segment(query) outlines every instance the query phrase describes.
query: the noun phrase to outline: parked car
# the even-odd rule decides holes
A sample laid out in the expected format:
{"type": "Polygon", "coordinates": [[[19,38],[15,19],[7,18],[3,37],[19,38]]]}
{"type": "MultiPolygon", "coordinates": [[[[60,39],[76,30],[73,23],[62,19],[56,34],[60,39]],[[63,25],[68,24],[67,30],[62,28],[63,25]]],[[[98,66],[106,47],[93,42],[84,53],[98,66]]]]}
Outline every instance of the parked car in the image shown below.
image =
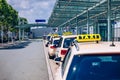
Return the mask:
{"type": "Polygon", "coordinates": [[[95,42],[85,42],[80,43],[74,42],[68,50],[67,55],[66,53],[65,57],[63,61],[61,59],[61,57],[56,58],[55,61],[58,61],[63,62],[62,63],[57,70],[56,74],[55,75],[55,80],[120,80],[120,42],[114,42],[116,43],[108,42],[100,42],[94,43],[97,41],[95,40],[94,40],[95,42]]]}
{"type": "Polygon", "coordinates": [[[47,38],[45,42],[45,46],[48,47],[49,43],[51,42],[52,38],[57,38],[61,37],[57,34],[52,34],[50,35],[49,35],[45,38],[47,38]]]}
{"type": "Polygon", "coordinates": [[[49,44],[48,51],[49,57],[50,59],[54,59],[55,57],[55,53],[57,46],[58,48],[59,40],[61,38],[52,38],[49,44]]]}
{"type": "Polygon", "coordinates": [[[56,53],[56,57],[62,57],[62,59],[63,59],[70,45],[70,43],[76,39],[76,35],[69,35],[67,36],[61,36],[60,41],[58,45],[58,49],[57,47],[56,51],[55,55],[56,53]]]}
{"type": "Polygon", "coordinates": [[[48,47],[50,39],[51,39],[51,36],[49,34],[47,37],[46,35],[45,46],[48,47]]]}

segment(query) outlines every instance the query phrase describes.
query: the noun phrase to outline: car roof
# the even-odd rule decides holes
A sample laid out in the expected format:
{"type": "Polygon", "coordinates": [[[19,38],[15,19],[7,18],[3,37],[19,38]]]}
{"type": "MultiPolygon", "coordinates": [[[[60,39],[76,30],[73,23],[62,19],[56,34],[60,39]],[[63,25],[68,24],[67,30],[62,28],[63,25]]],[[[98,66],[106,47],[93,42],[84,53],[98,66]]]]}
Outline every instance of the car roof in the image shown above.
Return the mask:
{"type": "Polygon", "coordinates": [[[113,43],[111,42],[101,42],[97,43],[93,42],[87,42],[83,43],[78,43],[79,48],[80,49],[73,54],[99,54],[112,53],[119,53],[120,55],[120,42],[114,42],[115,46],[109,46],[113,43]]]}
{"type": "Polygon", "coordinates": [[[53,38],[53,40],[59,40],[61,38],[57,37],[59,38],[53,38]]]}
{"type": "Polygon", "coordinates": [[[69,35],[65,36],[61,36],[64,38],[76,37],[78,36],[76,35],[69,35]]]}

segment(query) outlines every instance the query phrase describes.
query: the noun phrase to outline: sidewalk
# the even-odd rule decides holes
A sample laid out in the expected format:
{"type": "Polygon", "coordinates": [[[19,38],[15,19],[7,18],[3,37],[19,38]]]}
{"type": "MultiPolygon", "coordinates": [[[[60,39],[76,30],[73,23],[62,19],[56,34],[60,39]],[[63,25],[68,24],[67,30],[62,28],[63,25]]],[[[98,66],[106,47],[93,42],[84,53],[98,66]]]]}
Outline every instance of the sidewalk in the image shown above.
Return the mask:
{"type": "Polygon", "coordinates": [[[59,66],[60,65],[56,65],[55,61],[51,59],[49,59],[48,54],[48,49],[49,48],[45,47],[45,43],[43,39],[43,41],[44,52],[45,54],[46,60],[48,71],[49,76],[49,80],[55,80],[55,78],[56,72],[59,66]]]}
{"type": "Polygon", "coordinates": [[[0,43],[0,49],[2,49],[6,48],[15,44],[16,42],[13,43],[11,42],[7,43],[0,43]]]}
{"type": "Polygon", "coordinates": [[[15,42],[4,43],[0,43],[0,49],[5,49],[14,48],[12,47],[17,48],[22,48],[24,46],[20,44],[22,44],[26,42],[27,41],[13,41],[15,42]]]}

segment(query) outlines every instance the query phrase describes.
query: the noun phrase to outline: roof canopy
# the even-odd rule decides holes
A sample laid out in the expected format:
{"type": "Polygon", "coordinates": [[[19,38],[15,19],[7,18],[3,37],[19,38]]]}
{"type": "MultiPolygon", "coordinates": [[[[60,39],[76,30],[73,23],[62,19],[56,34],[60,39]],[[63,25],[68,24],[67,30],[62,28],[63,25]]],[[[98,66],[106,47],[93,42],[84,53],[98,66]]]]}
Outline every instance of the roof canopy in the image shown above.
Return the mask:
{"type": "MultiPolygon", "coordinates": [[[[89,25],[92,24],[98,20],[102,20],[101,19],[107,20],[107,16],[108,4],[108,0],[57,0],[54,7],[53,11],[48,21],[48,25],[51,27],[58,27],[71,26],[75,27],[76,25],[81,26],[87,25],[86,24],[88,19],[89,21],[89,25]]],[[[111,12],[111,19],[117,19],[117,16],[120,16],[120,0],[110,0],[111,12]]]]}

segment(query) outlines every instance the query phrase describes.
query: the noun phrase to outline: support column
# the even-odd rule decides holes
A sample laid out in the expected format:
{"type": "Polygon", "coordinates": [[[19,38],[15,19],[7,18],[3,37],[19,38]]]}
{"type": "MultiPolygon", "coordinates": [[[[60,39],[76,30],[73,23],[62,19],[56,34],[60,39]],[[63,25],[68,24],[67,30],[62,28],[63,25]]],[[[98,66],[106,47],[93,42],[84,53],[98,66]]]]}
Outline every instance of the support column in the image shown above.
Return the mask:
{"type": "Polygon", "coordinates": [[[89,11],[87,11],[87,34],[89,34],[89,11]]]}
{"type": "Polygon", "coordinates": [[[22,40],[24,40],[24,28],[22,31],[22,40]]]}
{"type": "Polygon", "coordinates": [[[78,21],[76,16],[76,36],[78,33],[78,21]]]}
{"type": "Polygon", "coordinates": [[[62,35],[63,31],[63,27],[59,27],[60,31],[60,35],[62,35]]]}
{"type": "Polygon", "coordinates": [[[108,13],[107,11],[108,19],[108,41],[112,40],[111,39],[111,32],[112,34],[111,29],[111,0],[108,0],[108,11],[107,9],[108,13]]]}
{"type": "Polygon", "coordinates": [[[21,30],[19,25],[19,41],[21,41],[21,30]]]}

